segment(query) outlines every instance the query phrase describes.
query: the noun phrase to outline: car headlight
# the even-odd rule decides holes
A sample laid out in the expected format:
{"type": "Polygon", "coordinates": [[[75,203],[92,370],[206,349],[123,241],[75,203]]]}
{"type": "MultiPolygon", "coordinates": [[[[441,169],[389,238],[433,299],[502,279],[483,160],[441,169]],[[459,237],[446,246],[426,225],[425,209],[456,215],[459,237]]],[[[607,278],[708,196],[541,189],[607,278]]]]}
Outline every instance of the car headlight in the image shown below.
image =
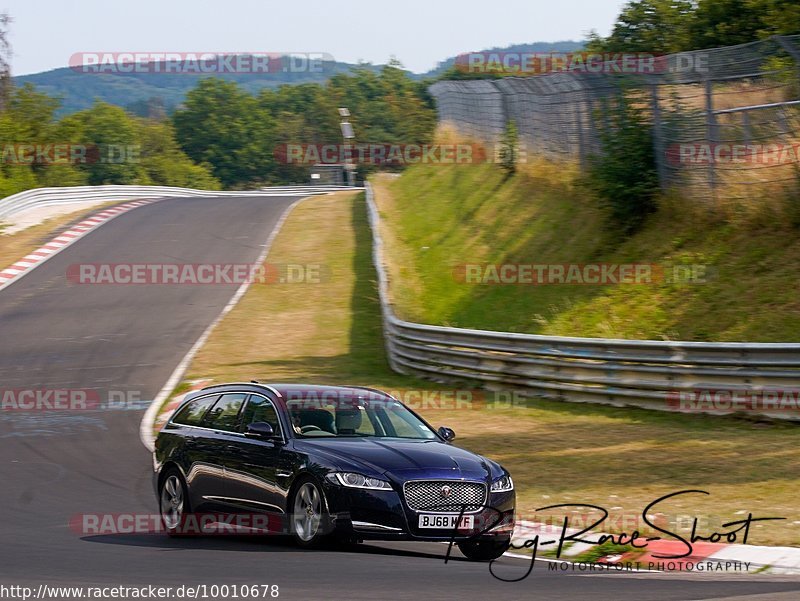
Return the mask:
{"type": "Polygon", "coordinates": [[[498,479],[493,482],[491,486],[491,492],[508,492],[513,490],[514,488],[513,480],[509,474],[505,474],[505,475],[498,479]]]}
{"type": "Polygon", "coordinates": [[[357,473],[337,472],[333,474],[329,474],[328,478],[343,486],[351,488],[386,490],[391,490],[392,486],[389,482],[375,478],[369,477],[357,473]]]}

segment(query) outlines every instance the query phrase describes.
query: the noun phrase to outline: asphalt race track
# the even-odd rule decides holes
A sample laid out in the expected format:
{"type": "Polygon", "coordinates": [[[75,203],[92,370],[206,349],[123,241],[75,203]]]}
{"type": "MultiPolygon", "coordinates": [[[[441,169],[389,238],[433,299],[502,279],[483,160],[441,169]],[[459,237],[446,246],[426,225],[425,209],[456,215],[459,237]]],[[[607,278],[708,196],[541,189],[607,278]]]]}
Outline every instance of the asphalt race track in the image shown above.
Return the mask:
{"type": "MultiPolygon", "coordinates": [[[[143,408],[73,412],[0,412],[0,584],[38,587],[42,583],[63,586],[161,585],[174,587],[221,584],[279,585],[281,599],[605,599],[668,600],[740,598],[800,599],[800,582],[795,578],[754,575],[744,576],[554,573],[538,561],[530,577],[517,583],[503,583],[490,576],[488,565],[465,562],[455,550],[451,563],[443,563],[444,544],[369,544],[343,550],[302,551],[283,541],[238,537],[211,537],[174,540],[158,534],[84,535],[68,527],[72,516],[89,513],[153,514],[158,511],[151,485],[151,460],[138,435],[143,408]]],[[[260,255],[272,228],[295,197],[170,199],[131,211],[105,224],[0,293],[0,385],[4,389],[94,389],[105,395],[112,390],[153,399],[184,355],[228,302],[238,286],[143,286],[77,285],[66,282],[67,266],[80,263],[250,263],[260,255]]],[[[524,575],[526,561],[504,557],[495,568],[509,578],[524,575]]]]}

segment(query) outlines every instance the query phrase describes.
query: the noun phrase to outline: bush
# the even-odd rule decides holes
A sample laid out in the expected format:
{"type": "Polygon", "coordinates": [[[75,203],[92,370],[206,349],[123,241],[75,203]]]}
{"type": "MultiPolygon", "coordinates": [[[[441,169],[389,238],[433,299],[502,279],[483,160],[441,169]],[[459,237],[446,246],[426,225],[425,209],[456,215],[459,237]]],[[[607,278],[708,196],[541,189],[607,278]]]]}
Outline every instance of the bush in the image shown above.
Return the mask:
{"type": "Polygon", "coordinates": [[[513,120],[509,120],[506,126],[500,142],[499,157],[500,163],[503,169],[507,171],[508,175],[512,175],[516,172],[519,150],[519,136],[517,126],[513,120]]]}
{"type": "Polygon", "coordinates": [[[648,215],[656,210],[656,197],[659,186],[653,140],[652,126],[643,110],[633,105],[631,101],[623,97],[607,128],[601,132],[602,154],[592,157],[589,172],[589,185],[609,209],[613,227],[619,228],[624,235],[629,235],[638,229],[648,215]]]}

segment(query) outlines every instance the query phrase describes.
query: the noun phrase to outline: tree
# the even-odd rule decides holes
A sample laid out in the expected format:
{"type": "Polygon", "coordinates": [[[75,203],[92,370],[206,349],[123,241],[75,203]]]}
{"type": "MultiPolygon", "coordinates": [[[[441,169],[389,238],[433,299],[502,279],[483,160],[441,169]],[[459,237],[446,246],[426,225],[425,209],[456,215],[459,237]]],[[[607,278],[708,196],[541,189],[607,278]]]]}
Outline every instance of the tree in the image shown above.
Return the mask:
{"type": "Polygon", "coordinates": [[[763,15],[763,8],[750,0],[699,0],[689,26],[690,42],[691,49],[701,49],[746,43],[759,39],[759,32],[764,29],[763,15]]]}
{"type": "Polygon", "coordinates": [[[49,142],[49,130],[52,125],[54,115],[60,104],[59,100],[43,93],[37,92],[33,84],[27,83],[21,87],[14,88],[8,99],[7,104],[10,116],[17,126],[17,134],[22,137],[19,141],[35,142],[49,142]]]}
{"type": "Polygon", "coordinates": [[[80,166],[87,172],[89,185],[114,184],[136,184],[142,177],[139,155],[141,151],[134,120],[122,108],[102,102],[96,102],[91,108],[77,114],[77,118],[82,122],[82,134],[79,142],[87,146],[87,161],[80,166]]]}
{"type": "Polygon", "coordinates": [[[11,46],[8,38],[9,26],[12,20],[7,11],[0,14],[0,111],[5,109],[11,90],[12,85],[10,64],[11,50],[11,46]]]}
{"type": "Polygon", "coordinates": [[[620,95],[619,104],[608,125],[601,133],[601,152],[596,156],[592,157],[588,181],[591,188],[596,192],[602,203],[609,207],[612,224],[624,235],[634,232],[649,214],[656,210],[656,197],[658,190],[658,177],[653,142],[652,126],[642,106],[642,99],[631,95],[620,95]]]}
{"type": "Polygon", "coordinates": [[[609,36],[604,39],[595,32],[590,33],[586,49],[603,52],[637,52],[670,53],[746,43],[776,35],[800,34],[800,4],[795,0],[631,0],[623,8],[609,36]]]}
{"type": "Polygon", "coordinates": [[[759,38],[764,38],[774,34],[781,35],[788,35],[800,33],[800,4],[795,0],[751,0],[755,5],[761,7],[763,28],[759,33],[759,38]]]}
{"type": "Polygon", "coordinates": [[[693,3],[687,0],[632,0],[624,6],[613,27],[611,34],[606,39],[593,34],[587,44],[587,49],[591,51],[616,52],[643,52],[659,54],[677,52],[687,49],[689,45],[689,34],[688,27],[694,7],[693,3]]]}
{"type": "Polygon", "coordinates": [[[273,169],[274,121],[269,113],[261,109],[254,97],[241,90],[237,84],[214,78],[208,78],[201,81],[187,96],[185,105],[174,114],[173,121],[179,145],[193,161],[210,165],[214,176],[227,187],[237,186],[258,181],[266,181],[273,169]]]}
{"type": "Polygon", "coordinates": [[[161,122],[150,120],[139,120],[139,126],[138,137],[141,142],[141,165],[146,179],[143,183],[158,185],[184,187],[215,190],[221,187],[220,182],[212,176],[210,166],[194,164],[188,156],[180,150],[175,137],[174,128],[170,122],[161,122]]]}
{"type": "Polygon", "coordinates": [[[23,155],[22,148],[31,148],[38,144],[53,143],[52,125],[54,112],[59,106],[59,101],[37,91],[30,84],[19,88],[10,88],[5,99],[5,110],[0,111],[0,143],[3,147],[3,163],[0,169],[0,198],[12,194],[41,185],[63,185],[57,182],[66,181],[65,186],[85,181],[79,171],[69,164],[63,164],[56,166],[37,163],[35,156],[31,157],[32,163],[19,163],[23,155]]]}
{"type": "Polygon", "coordinates": [[[153,96],[147,99],[138,100],[131,103],[126,106],[126,110],[132,114],[140,117],[158,120],[162,120],[166,119],[168,111],[163,98],[159,96],[153,96]]]}

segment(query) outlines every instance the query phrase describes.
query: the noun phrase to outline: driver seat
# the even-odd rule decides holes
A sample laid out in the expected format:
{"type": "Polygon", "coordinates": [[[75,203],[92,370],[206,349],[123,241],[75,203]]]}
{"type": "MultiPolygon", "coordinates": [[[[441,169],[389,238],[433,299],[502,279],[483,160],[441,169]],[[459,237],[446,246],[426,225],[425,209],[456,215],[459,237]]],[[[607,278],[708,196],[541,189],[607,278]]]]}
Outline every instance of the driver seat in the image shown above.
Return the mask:
{"type": "Polygon", "coordinates": [[[328,433],[335,434],[334,427],[334,419],[332,414],[326,410],[318,409],[306,409],[299,412],[299,417],[300,427],[311,426],[315,426],[328,433]]]}
{"type": "Polygon", "coordinates": [[[362,424],[362,414],[360,410],[356,408],[357,409],[341,409],[336,411],[336,428],[338,434],[350,435],[355,434],[362,424]]]}

